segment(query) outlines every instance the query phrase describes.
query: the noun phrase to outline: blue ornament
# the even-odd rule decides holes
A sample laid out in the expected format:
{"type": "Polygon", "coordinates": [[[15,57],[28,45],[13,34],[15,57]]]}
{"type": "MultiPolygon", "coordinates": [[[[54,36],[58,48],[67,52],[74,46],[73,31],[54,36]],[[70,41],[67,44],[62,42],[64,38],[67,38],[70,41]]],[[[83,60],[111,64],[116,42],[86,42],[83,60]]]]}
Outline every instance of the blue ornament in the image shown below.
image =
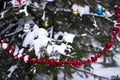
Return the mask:
{"type": "Polygon", "coordinates": [[[101,6],[99,5],[97,9],[96,10],[96,14],[101,15],[103,14],[103,10],[101,6]]]}

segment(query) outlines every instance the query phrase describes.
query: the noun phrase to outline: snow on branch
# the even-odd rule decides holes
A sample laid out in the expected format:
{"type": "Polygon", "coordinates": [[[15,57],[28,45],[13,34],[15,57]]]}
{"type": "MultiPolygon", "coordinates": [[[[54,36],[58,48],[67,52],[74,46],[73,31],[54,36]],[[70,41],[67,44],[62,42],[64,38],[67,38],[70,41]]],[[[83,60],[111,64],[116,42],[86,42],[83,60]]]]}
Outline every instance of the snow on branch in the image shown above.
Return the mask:
{"type": "Polygon", "coordinates": [[[17,65],[15,65],[11,66],[8,70],[10,72],[7,76],[9,77],[7,78],[10,78],[12,74],[15,70],[17,67],[17,65]]]}
{"type": "Polygon", "coordinates": [[[65,32],[63,33],[62,31],[61,33],[59,32],[54,35],[54,38],[52,37],[53,33],[53,27],[50,28],[49,32],[43,28],[40,28],[35,24],[33,27],[32,31],[27,32],[27,34],[24,39],[23,42],[22,46],[26,48],[26,47],[30,46],[29,51],[31,50],[35,50],[35,54],[39,59],[45,52],[50,58],[52,54],[52,57],[56,57],[55,60],[56,58],[59,59],[60,54],[65,55],[66,57],[66,52],[65,52],[66,50],[71,51],[72,47],[73,46],[68,45],[67,43],[72,43],[75,36],[76,35],[65,32]],[[59,56],[55,56],[53,55],[54,53],[56,53],[54,54],[59,56]],[[65,41],[66,43],[64,43],[65,41]]]}

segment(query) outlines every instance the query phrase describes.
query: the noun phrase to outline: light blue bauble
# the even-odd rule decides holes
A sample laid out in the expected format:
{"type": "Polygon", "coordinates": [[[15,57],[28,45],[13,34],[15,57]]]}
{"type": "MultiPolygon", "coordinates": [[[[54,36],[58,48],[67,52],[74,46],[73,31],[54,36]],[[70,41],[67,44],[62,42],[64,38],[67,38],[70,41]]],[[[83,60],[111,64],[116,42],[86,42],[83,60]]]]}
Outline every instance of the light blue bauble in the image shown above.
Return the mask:
{"type": "Polygon", "coordinates": [[[97,8],[96,10],[96,14],[101,15],[103,14],[103,9],[101,8],[97,8]]]}

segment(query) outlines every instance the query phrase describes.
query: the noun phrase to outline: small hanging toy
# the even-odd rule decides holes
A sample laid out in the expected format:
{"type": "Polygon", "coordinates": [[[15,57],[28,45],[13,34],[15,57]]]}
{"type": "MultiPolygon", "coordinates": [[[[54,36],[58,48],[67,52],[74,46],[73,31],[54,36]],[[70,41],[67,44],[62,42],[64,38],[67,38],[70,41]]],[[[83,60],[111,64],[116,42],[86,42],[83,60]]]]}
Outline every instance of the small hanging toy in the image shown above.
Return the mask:
{"type": "Polygon", "coordinates": [[[103,9],[101,5],[99,4],[97,5],[96,14],[101,15],[103,14],[103,9]]]}
{"type": "Polygon", "coordinates": [[[79,5],[78,7],[78,4],[73,4],[72,7],[72,11],[73,15],[78,15],[79,14],[78,9],[79,5]]]}
{"type": "Polygon", "coordinates": [[[24,5],[26,2],[26,0],[16,0],[15,3],[15,7],[18,7],[24,5]]]}
{"type": "Polygon", "coordinates": [[[46,20],[47,21],[43,21],[42,25],[47,28],[49,26],[49,22],[46,20]]]}
{"type": "Polygon", "coordinates": [[[49,25],[48,18],[46,15],[46,12],[44,11],[42,18],[42,22],[43,20],[42,24],[46,29],[49,25]]]}

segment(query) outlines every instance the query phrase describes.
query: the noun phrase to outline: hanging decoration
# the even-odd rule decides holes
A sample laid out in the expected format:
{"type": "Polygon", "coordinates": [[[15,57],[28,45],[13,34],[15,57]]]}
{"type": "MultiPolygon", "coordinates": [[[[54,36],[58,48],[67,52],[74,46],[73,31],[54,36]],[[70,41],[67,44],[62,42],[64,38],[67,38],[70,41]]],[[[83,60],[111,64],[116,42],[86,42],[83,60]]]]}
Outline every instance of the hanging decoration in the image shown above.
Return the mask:
{"type": "Polygon", "coordinates": [[[44,20],[46,21],[43,21],[42,25],[46,28],[50,25],[49,24],[48,20],[44,20]]]}
{"type": "Polygon", "coordinates": [[[90,9],[89,6],[82,6],[78,4],[73,4],[72,7],[72,12],[74,15],[78,15],[79,14],[81,18],[83,16],[81,15],[88,14],[90,13],[90,9]]]}
{"type": "Polygon", "coordinates": [[[74,15],[78,15],[79,14],[78,9],[79,5],[78,7],[78,4],[73,4],[72,7],[72,12],[74,15]]]}
{"type": "Polygon", "coordinates": [[[101,15],[103,14],[103,9],[101,5],[99,4],[97,5],[96,14],[101,15]]]}
{"type": "Polygon", "coordinates": [[[14,7],[19,7],[26,4],[26,0],[13,0],[11,1],[14,7]]]}
{"type": "Polygon", "coordinates": [[[47,18],[46,13],[44,10],[42,17],[42,24],[46,29],[49,25],[48,16],[47,18]]]}

